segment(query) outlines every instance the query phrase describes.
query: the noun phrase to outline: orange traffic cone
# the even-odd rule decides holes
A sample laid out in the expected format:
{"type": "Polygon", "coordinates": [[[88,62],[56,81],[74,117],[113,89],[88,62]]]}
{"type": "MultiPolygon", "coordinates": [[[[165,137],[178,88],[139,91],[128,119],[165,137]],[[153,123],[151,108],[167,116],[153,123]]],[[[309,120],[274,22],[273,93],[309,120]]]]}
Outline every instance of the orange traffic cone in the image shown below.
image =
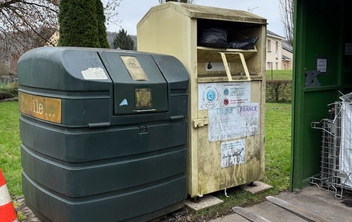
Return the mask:
{"type": "Polygon", "coordinates": [[[6,184],[5,179],[3,175],[1,168],[0,171],[0,222],[17,222],[17,218],[15,210],[6,184]]]}

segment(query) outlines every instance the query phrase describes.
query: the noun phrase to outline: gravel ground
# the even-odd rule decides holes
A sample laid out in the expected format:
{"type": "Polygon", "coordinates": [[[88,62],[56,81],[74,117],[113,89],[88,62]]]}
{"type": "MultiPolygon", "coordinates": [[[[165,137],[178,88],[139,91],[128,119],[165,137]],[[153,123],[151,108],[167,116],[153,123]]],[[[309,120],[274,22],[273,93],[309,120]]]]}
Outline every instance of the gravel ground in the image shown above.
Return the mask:
{"type": "MultiPolygon", "coordinates": [[[[17,213],[18,212],[22,212],[22,213],[25,217],[25,219],[21,221],[23,222],[42,222],[42,220],[41,220],[26,206],[24,197],[17,197],[15,203],[17,213]]],[[[20,219],[19,217],[18,219],[20,219]]]]}
{"type": "MultiPolygon", "coordinates": [[[[27,207],[25,201],[24,197],[17,197],[15,201],[16,211],[18,212],[22,212],[23,216],[25,216],[25,219],[20,221],[23,222],[44,222],[38,218],[32,211],[31,209],[27,207]]],[[[179,211],[173,212],[168,215],[163,216],[159,218],[154,219],[148,222],[186,222],[190,221],[189,217],[187,215],[187,210],[183,209],[180,209],[179,211]]]]}

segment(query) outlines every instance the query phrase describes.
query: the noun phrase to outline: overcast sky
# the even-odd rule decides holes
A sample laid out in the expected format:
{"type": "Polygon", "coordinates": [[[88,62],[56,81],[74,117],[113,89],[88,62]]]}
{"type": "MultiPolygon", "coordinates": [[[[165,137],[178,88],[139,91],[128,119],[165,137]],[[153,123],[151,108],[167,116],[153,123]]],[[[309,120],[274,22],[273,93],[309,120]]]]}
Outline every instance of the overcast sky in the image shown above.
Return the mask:
{"type": "MultiPolygon", "coordinates": [[[[268,25],[267,29],[281,36],[284,36],[283,25],[282,25],[279,7],[279,0],[195,0],[194,4],[208,6],[240,10],[248,11],[252,11],[252,13],[267,19],[268,25]]],[[[136,35],[137,31],[137,24],[150,8],[159,4],[159,0],[122,0],[120,5],[117,10],[118,10],[120,22],[119,25],[111,24],[111,23],[107,26],[108,31],[117,32],[122,28],[127,29],[127,34],[132,35],[136,35]]]]}

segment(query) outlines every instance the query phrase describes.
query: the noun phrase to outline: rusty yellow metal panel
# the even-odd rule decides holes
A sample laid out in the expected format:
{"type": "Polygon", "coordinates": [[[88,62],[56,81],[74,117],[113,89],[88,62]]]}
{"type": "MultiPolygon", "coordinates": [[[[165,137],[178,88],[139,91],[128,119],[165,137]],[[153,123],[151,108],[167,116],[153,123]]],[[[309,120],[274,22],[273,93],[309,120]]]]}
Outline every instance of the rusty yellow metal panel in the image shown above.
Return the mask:
{"type": "MultiPolygon", "coordinates": [[[[180,60],[184,65],[191,76],[196,76],[197,70],[195,66],[197,63],[197,39],[193,37],[197,36],[197,21],[186,16],[179,10],[186,12],[177,6],[175,7],[169,3],[165,3],[151,8],[147,14],[141,19],[137,25],[137,47],[138,51],[150,52],[167,54],[171,54],[180,60]]],[[[192,128],[189,128],[189,138],[193,138],[189,140],[188,159],[188,175],[197,175],[198,169],[197,161],[198,157],[197,150],[190,147],[197,147],[197,137],[196,130],[192,128]]],[[[188,192],[192,192],[198,190],[198,176],[193,176],[187,178],[188,184],[188,192]]],[[[189,106],[197,104],[197,93],[189,93],[189,106]]],[[[189,109],[189,122],[194,119],[197,119],[197,110],[193,109],[189,109]]],[[[190,80],[190,88],[194,89],[197,87],[197,83],[195,79],[191,77],[190,80]]]]}
{"type": "Polygon", "coordinates": [[[149,88],[137,88],[139,89],[135,89],[135,94],[136,106],[137,108],[150,107],[152,106],[152,98],[151,89],[149,88]]]}
{"type": "Polygon", "coordinates": [[[27,93],[19,92],[19,111],[24,114],[35,117],[36,118],[48,121],[57,123],[61,123],[61,99],[40,96],[28,94],[27,93]]]}
{"type": "Polygon", "coordinates": [[[141,20],[142,23],[146,20],[149,20],[149,16],[160,10],[171,9],[178,12],[178,13],[183,15],[183,16],[195,19],[209,19],[213,20],[234,21],[243,23],[260,24],[266,24],[266,19],[264,18],[248,12],[248,11],[229,9],[224,8],[212,7],[205,6],[193,4],[180,4],[172,2],[167,3],[163,4],[151,8],[141,20]]]}
{"type": "MultiPolygon", "coordinates": [[[[198,157],[198,183],[197,195],[201,195],[228,188],[240,185],[263,178],[264,174],[264,146],[263,142],[264,132],[264,127],[260,127],[259,131],[257,135],[249,136],[242,138],[223,140],[212,142],[210,142],[208,138],[209,128],[208,124],[198,124],[197,128],[198,140],[196,148],[198,157]],[[229,144],[236,143],[236,141],[242,141],[245,146],[244,152],[244,161],[239,164],[232,165],[229,167],[222,167],[222,160],[223,162],[221,151],[222,144],[229,144]]],[[[251,93],[250,101],[260,104],[259,110],[261,110],[259,115],[260,125],[264,124],[264,109],[262,85],[262,81],[252,81],[250,85],[250,91],[255,93],[251,93]]],[[[201,109],[199,112],[204,119],[209,119],[208,113],[201,109]]]]}
{"type": "MultiPolygon", "coordinates": [[[[175,56],[183,63],[190,75],[189,100],[189,121],[188,158],[188,193],[191,197],[195,197],[262,179],[264,175],[264,133],[265,75],[266,19],[243,11],[169,2],[151,8],[137,25],[138,41],[138,50],[142,51],[169,54],[175,56]],[[241,86],[248,95],[242,109],[251,112],[252,107],[257,107],[252,112],[259,116],[255,118],[258,130],[253,134],[224,138],[224,133],[217,134],[211,131],[214,127],[214,109],[224,107],[232,103],[229,108],[233,112],[239,112],[241,104],[236,108],[233,95],[226,99],[223,91],[227,83],[230,88],[237,88],[231,92],[241,94],[241,86]],[[250,27],[246,25],[244,30],[240,30],[245,36],[257,36],[259,39],[254,49],[248,50],[224,49],[209,48],[197,45],[199,27],[205,24],[207,19],[215,25],[217,21],[231,23],[238,27],[243,23],[251,23],[250,27]],[[222,94],[221,101],[215,101],[222,105],[211,107],[213,102],[209,102],[209,107],[200,108],[203,99],[200,94],[208,92],[207,88],[219,88],[214,94],[222,94]],[[220,52],[225,52],[228,65],[227,73],[220,52]],[[238,53],[242,54],[245,61],[245,67],[238,53]],[[219,138],[211,140],[210,136],[219,136],[219,138]],[[250,78],[246,76],[246,68],[250,78]]],[[[230,117],[232,122],[241,117],[238,113],[230,117]]],[[[212,99],[212,92],[208,97],[212,99]]]]}

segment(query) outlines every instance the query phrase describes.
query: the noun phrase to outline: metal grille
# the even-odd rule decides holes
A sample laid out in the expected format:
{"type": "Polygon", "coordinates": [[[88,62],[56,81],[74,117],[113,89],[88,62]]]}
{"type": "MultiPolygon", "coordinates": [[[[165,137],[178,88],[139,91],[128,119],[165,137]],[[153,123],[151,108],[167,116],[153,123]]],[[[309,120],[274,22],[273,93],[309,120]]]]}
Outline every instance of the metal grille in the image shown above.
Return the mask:
{"type": "Polygon", "coordinates": [[[336,198],[342,198],[346,191],[352,191],[352,134],[352,114],[352,109],[350,108],[352,104],[351,102],[335,102],[329,112],[329,118],[323,119],[319,122],[312,122],[312,128],[321,130],[322,134],[321,141],[321,167],[320,174],[310,178],[310,183],[315,184],[323,189],[334,192],[336,198]]]}

